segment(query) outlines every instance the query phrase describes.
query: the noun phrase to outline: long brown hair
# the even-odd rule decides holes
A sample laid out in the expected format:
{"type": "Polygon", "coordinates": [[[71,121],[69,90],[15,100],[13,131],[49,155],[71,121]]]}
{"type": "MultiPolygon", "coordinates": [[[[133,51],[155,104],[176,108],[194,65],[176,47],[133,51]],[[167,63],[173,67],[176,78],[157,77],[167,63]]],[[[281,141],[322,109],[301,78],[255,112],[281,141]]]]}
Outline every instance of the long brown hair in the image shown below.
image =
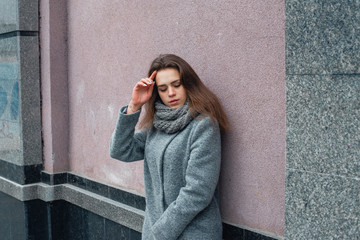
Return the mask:
{"type": "MultiPolygon", "coordinates": [[[[180,80],[186,90],[187,97],[189,102],[189,106],[190,112],[197,112],[209,116],[213,119],[216,119],[220,126],[221,130],[225,131],[229,129],[229,125],[227,117],[216,95],[205,86],[190,65],[184,59],[172,54],[163,54],[153,60],[147,75],[150,76],[155,70],[157,71],[168,68],[176,69],[180,75],[180,80]]],[[[161,102],[156,84],[154,85],[152,96],[146,104],[146,112],[141,124],[142,127],[152,126],[155,112],[155,101],[160,100],[161,102]]]]}

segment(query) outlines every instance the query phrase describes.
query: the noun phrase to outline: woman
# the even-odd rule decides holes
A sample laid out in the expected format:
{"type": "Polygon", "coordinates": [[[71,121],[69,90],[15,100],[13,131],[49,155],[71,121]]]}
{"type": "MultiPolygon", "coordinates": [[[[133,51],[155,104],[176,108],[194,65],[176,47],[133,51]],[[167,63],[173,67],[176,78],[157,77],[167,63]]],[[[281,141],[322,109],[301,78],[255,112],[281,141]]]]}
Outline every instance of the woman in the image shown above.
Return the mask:
{"type": "Polygon", "coordinates": [[[217,201],[214,197],[220,170],[221,150],[220,129],[226,130],[228,125],[226,116],[216,97],[201,81],[189,64],[179,57],[171,54],[161,55],[152,62],[147,78],[143,78],[135,85],[129,105],[120,110],[118,121],[112,136],[110,146],[110,153],[111,157],[127,162],[144,159],[144,168],[146,203],[145,217],[142,233],[142,239],[151,240],[199,239],[214,240],[222,239],[222,223],[217,201]],[[136,134],[134,129],[138,121],[141,108],[145,103],[147,110],[141,124],[144,128],[136,134]]]}

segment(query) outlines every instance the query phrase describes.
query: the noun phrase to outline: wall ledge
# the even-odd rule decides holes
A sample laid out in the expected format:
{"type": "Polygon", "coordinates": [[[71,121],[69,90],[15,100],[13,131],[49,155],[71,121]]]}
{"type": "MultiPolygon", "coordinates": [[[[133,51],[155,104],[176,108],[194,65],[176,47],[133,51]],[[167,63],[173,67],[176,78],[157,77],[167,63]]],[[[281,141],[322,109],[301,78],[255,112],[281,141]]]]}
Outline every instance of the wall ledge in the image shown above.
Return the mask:
{"type": "MultiPolygon", "coordinates": [[[[46,202],[50,202],[62,200],[70,203],[126,227],[141,233],[144,218],[145,200],[143,196],[112,186],[68,172],[63,172],[52,174],[43,170],[41,173],[41,182],[22,185],[0,176],[0,191],[21,201],[29,201],[38,199],[46,202]]],[[[223,221],[223,240],[259,240],[257,239],[265,240],[282,240],[285,238],[273,234],[256,229],[252,229],[225,221],[223,221]]]]}
{"type": "Polygon", "coordinates": [[[69,184],[56,185],[52,186],[44,183],[38,183],[23,185],[16,183],[2,177],[0,177],[0,191],[13,197],[21,201],[28,201],[38,199],[46,202],[50,202],[60,200],[64,200],[70,203],[85,209],[98,215],[122,225],[139,232],[141,232],[141,228],[144,216],[144,211],[135,208],[91,192],[69,184]]]}

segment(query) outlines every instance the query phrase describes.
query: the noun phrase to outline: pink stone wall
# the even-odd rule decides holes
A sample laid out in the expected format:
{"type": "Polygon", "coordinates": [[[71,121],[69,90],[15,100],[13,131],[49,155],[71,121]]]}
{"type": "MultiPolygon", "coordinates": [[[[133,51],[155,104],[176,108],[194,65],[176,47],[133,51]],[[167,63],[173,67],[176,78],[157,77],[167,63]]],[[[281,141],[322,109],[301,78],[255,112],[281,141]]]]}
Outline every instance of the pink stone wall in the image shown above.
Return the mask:
{"type": "Polygon", "coordinates": [[[220,184],[221,194],[221,208],[224,221],[254,230],[264,231],[276,235],[283,235],[284,227],[285,157],[285,61],[284,0],[255,1],[251,0],[228,1],[224,0],[219,1],[137,0],[129,1],[107,0],[90,0],[86,1],[68,1],[68,69],[69,91],[69,161],[70,171],[143,194],[144,190],[142,162],[126,164],[110,158],[108,154],[109,139],[116,122],[118,109],[129,102],[132,89],[136,81],[146,75],[150,63],[159,53],[174,53],[186,59],[194,68],[206,85],[218,95],[229,117],[232,131],[223,136],[223,160],[220,184]]]}
{"type": "Polygon", "coordinates": [[[41,86],[42,108],[42,126],[43,146],[44,170],[51,173],[56,172],[61,172],[69,170],[68,144],[69,134],[69,115],[68,111],[69,107],[68,91],[67,46],[66,38],[67,34],[67,11],[66,0],[59,0],[55,1],[40,1],[40,40],[41,62],[41,86]]]}

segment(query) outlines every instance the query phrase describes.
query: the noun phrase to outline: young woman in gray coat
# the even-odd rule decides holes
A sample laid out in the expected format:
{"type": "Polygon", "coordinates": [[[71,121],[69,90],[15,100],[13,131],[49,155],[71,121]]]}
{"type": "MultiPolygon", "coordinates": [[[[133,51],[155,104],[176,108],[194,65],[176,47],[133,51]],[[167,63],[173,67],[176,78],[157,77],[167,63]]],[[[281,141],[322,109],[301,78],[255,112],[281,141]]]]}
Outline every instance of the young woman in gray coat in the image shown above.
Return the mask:
{"type": "Polygon", "coordinates": [[[176,55],[168,54],[161,55],[152,62],[147,78],[143,78],[135,85],[129,105],[120,109],[117,125],[112,135],[110,146],[110,156],[125,162],[130,162],[144,159],[144,168],[146,203],[145,217],[142,233],[142,240],[174,240],[178,239],[195,240],[222,240],[222,223],[218,203],[214,196],[219,177],[221,158],[221,151],[220,130],[226,130],[228,125],[226,116],[216,97],[202,82],[188,63],[176,55]],[[138,121],[141,108],[145,104],[147,108],[141,125],[143,129],[135,133],[135,126],[138,121]]]}

